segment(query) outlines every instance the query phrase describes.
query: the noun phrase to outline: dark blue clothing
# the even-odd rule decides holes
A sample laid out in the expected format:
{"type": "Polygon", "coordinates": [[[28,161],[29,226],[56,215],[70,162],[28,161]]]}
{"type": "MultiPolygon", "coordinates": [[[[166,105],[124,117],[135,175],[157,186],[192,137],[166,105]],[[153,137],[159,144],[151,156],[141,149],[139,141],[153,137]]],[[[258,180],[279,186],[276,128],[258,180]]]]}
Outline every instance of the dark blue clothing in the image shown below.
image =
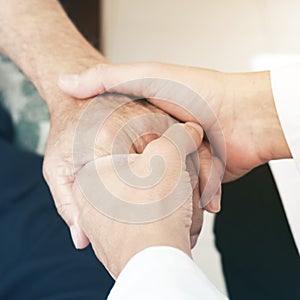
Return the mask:
{"type": "Polygon", "coordinates": [[[221,254],[223,269],[227,285],[228,292],[231,300],[300,300],[300,259],[282,204],[277,188],[268,165],[264,165],[257,168],[239,180],[224,185],[222,193],[222,210],[216,217],[215,222],[216,244],[221,254]]]}
{"type": "Polygon", "coordinates": [[[31,300],[40,299],[48,300],[105,299],[113,284],[113,280],[96,258],[91,248],[79,251],[73,247],[68,228],[57,213],[51,195],[42,175],[42,157],[34,154],[21,151],[11,144],[13,131],[9,115],[0,107],[0,296],[0,300],[13,299],[31,300]]]}

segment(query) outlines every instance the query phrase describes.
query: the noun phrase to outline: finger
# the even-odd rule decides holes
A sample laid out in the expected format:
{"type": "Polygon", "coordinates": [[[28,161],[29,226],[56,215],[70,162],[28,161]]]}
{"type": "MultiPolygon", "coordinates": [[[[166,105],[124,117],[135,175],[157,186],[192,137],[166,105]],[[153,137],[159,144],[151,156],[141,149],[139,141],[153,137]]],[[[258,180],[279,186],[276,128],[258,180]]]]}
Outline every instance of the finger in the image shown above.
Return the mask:
{"type": "Polygon", "coordinates": [[[198,149],[202,142],[203,136],[203,131],[200,125],[195,123],[189,122],[187,123],[175,124],[168,128],[162,136],[147,145],[142,155],[152,155],[158,153],[164,154],[165,153],[174,153],[174,150],[181,155],[181,159],[185,161],[187,155],[194,152],[198,149]]]}
{"type": "Polygon", "coordinates": [[[221,202],[222,190],[221,183],[215,195],[210,202],[205,208],[208,211],[214,213],[218,213],[221,209],[221,202]]]}
{"type": "Polygon", "coordinates": [[[199,161],[197,160],[198,154],[199,153],[195,152],[193,153],[187,157],[186,164],[190,179],[192,188],[193,188],[193,194],[192,198],[193,202],[193,208],[192,221],[190,231],[190,243],[192,249],[196,244],[199,235],[201,231],[203,220],[203,209],[199,206],[200,200],[199,176],[199,166],[197,165],[199,161]]]}
{"type": "Polygon", "coordinates": [[[153,66],[155,64],[145,64],[139,63],[137,64],[120,65],[104,64],[99,64],[91,68],[80,74],[60,75],[58,83],[59,87],[65,92],[74,97],[82,99],[87,98],[104,93],[109,90],[112,91],[125,94],[132,94],[142,98],[145,97],[145,89],[137,89],[130,87],[123,86],[122,89],[119,85],[125,82],[148,77],[156,77],[159,75],[159,71],[154,67],[150,68],[149,66],[153,66]]]}
{"type": "Polygon", "coordinates": [[[66,93],[76,98],[83,99],[89,98],[107,92],[111,92],[123,94],[132,95],[138,98],[146,98],[149,102],[173,116],[184,122],[192,121],[193,122],[197,121],[194,115],[187,110],[184,105],[184,101],[175,101],[176,97],[176,88],[174,91],[174,86],[178,88],[180,84],[184,79],[183,85],[193,86],[194,84],[188,81],[196,76],[191,72],[196,72],[189,69],[188,77],[183,77],[184,68],[176,65],[156,63],[135,63],[137,64],[120,65],[104,64],[100,64],[93,67],[80,74],[66,75],[61,75],[58,82],[59,87],[66,93]],[[166,86],[166,79],[170,86],[166,86]],[[154,80],[156,79],[164,79],[162,80],[154,80]]]}
{"type": "Polygon", "coordinates": [[[59,87],[66,93],[78,98],[87,98],[99,94],[104,93],[106,90],[105,85],[106,87],[106,81],[104,81],[105,76],[104,75],[105,71],[109,65],[104,64],[100,64],[91,68],[80,74],[60,75],[58,83],[59,87]]]}
{"type": "Polygon", "coordinates": [[[58,82],[59,87],[65,92],[74,97],[82,99],[91,97],[108,91],[126,94],[131,94],[141,98],[149,98],[149,88],[140,86],[124,85],[120,86],[122,83],[139,79],[150,78],[161,78],[180,81],[181,68],[174,65],[155,63],[138,63],[134,64],[118,64],[99,64],[91,68],[80,74],[60,75],[58,82]]]}
{"type": "Polygon", "coordinates": [[[216,192],[215,193],[211,198],[207,205],[203,208],[209,212],[214,213],[218,213],[221,209],[221,203],[222,197],[221,199],[222,191],[222,187],[221,182],[220,175],[222,171],[222,164],[218,158],[216,157],[212,157],[212,169],[210,178],[214,183],[215,188],[216,192]],[[217,186],[217,191],[216,189],[217,186]]]}
{"type": "Polygon", "coordinates": [[[70,229],[70,233],[72,238],[72,240],[76,249],[82,249],[88,246],[89,240],[78,224],[77,220],[79,213],[78,207],[74,203],[73,198],[71,194],[72,186],[70,185],[50,184],[51,188],[50,189],[53,196],[54,200],[58,213],[63,219],[67,224],[70,229]],[[63,201],[60,200],[63,199],[63,201]]]}
{"type": "Polygon", "coordinates": [[[201,197],[201,201],[200,206],[206,210],[213,213],[219,212],[221,208],[221,184],[216,166],[216,159],[211,154],[209,144],[205,141],[200,147],[198,153],[198,158],[200,163],[199,178],[199,184],[201,197]]]}
{"type": "Polygon", "coordinates": [[[197,184],[194,189],[193,196],[193,207],[192,222],[190,232],[190,237],[191,249],[192,247],[193,249],[196,244],[198,237],[200,234],[202,228],[203,222],[203,210],[199,205],[200,198],[199,193],[199,184],[197,184]]]}
{"type": "Polygon", "coordinates": [[[49,171],[49,169],[46,171],[44,166],[44,176],[49,186],[52,195],[54,200],[55,205],[59,214],[67,224],[70,229],[71,236],[74,244],[77,249],[83,249],[89,244],[89,240],[81,229],[77,222],[79,210],[74,201],[72,194],[72,188],[74,181],[74,177],[72,173],[69,168],[65,167],[57,167],[54,172],[49,171]]]}

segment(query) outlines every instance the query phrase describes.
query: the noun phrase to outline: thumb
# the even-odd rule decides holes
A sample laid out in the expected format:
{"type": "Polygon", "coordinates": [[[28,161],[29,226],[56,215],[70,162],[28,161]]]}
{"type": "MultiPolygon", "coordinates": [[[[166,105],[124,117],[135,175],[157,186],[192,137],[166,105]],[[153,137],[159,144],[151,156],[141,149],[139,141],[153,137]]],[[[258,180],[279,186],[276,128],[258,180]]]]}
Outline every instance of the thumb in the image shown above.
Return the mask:
{"type": "Polygon", "coordinates": [[[165,154],[169,157],[174,155],[171,154],[180,154],[182,161],[185,161],[187,155],[197,150],[200,146],[202,142],[203,136],[203,131],[200,125],[192,122],[185,123],[175,124],[168,128],[163,135],[159,138],[153,141],[147,145],[143,153],[144,156],[152,156],[155,154],[165,154]]]}
{"type": "Polygon", "coordinates": [[[161,76],[161,70],[165,70],[169,68],[163,68],[157,63],[138,63],[134,64],[125,64],[121,65],[105,64],[99,64],[87,70],[80,74],[60,75],[58,82],[58,87],[66,93],[76,98],[83,99],[92,97],[107,92],[115,92],[125,94],[131,94],[141,98],[149,98],[145,94],[145,87],[136,87],[118,86],[122,83],[134,80],[148,78],[152,78],[161,76]]]}
{"type": "MultiPolygon", "coordinates": [[[[107,92],[111,92],[128,95],[132,95],[138,98],[146,98],[149,102],[168,113],[170,115],[184,122],[191,121],[196,122],[200,122],[200,117],[196,118],[192,111],[196,114],[200,113],[199,105],[199,101],[194,101],[195,93],[187,87],[191,85],[189,80],[197,74],[185,73],[186,71],[183,67],[174,65],[158,63],[136,63],[134,64],[121,64],[117,65],[109,64],[99,64],[91,68],[80,74],[66,75],[61,75],[58,82],[60,89],[74,98],[83,99],[89,98],[107,92]]],[[[210,125],[210,115],[205,115],[205,109],[201,113],[201,121],[204,125],[207,117],[210,125]]]]}

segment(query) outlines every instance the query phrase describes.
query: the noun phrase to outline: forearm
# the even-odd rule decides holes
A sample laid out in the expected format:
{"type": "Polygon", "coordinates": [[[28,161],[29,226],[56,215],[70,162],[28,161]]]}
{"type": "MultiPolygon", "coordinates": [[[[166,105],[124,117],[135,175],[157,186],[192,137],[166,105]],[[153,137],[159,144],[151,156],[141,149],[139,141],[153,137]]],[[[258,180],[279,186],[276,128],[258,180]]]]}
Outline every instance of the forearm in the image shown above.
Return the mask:
{"type": "Polygon", "coordinates": [[[0,51],[12,59],[34,84],[47,103],[51,112],[64,106],[71,99],[64,95],[62,104],[62,93],[57,86],[57,81],[60,74],[79,72],[95,64],[105,60],[105,58],[85,40],[83,36],[79,33],[56,0],[28,0],[24,1],[16,0],[0,0],[0,51]]]}

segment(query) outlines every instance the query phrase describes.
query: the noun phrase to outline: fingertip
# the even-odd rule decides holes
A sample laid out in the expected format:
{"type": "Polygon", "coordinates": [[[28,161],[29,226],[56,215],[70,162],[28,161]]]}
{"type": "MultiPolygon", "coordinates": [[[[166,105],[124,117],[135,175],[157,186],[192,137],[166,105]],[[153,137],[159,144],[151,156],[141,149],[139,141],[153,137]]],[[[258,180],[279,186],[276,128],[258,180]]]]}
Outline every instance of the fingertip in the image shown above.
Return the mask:
{"type": "Polygon", "coordinates": [[[71,237],[74,245],[76,249],[83,249],[87,247],[89,243],[89,241],[85,234],[84,233],[78,225],[75,224],[70,227],[70,229],[71,237]]]}
{"type": "Polygon", "coordinates": [[[60,88],[62,90],[67,93],[71,94],[78,86],[79,82],[79,75],[75,74],[62,74],[61,76],[60,74],[58,81],[58,85],[60,88]]]}
{"type": "Polygon", "coordinates": [[[175,145],[180,152],[183,158],[192,153],[196,151],[200,146],[202,142],[203,135],[203,131],[201,127],[195,123],[190,122],[186,123],[178,123],[174,124],[167,129],[164,133],[161,138],[163,139],[165,138],[174,145],[175,145]]]}
{"type": "Polygon", "coordinates": [[[106,84],[105,82],[109,80],[108,73],[108,64],[99,64],[90,68],[79,74],[63,74],[59,77],[58,82],[58,86],[66,93],[76,98],[82,99],[86,99],[106,92],[106,84]]]}
{"type": "Polygon", "coordinates": [[[193,138],[195,142],[198,147],[201,145],[203,139],[204,133],[203,129],[202,128],[199,124],[192,122],[188,122],[184,124],[193,138]]]}
{"type": "Polygon", "coordinates": [[[211,200],[204,208],[207,211],[211,213],[216,213],[220,212],[221,208],[221,187],[220,187],[217,192],[216,194],[211,200]]]}
{"type": "Polygon", "coordinates": [[[193,249],[196,245],[198,238],[199,234],[195,234],[195,235],[190,236],[190,241],[191,249],[193,249]]]}
{"type": "Polygon", "coordinates": [[[70,228],[70,232],[73,243],[76,249],[78,249],[78,238],[77,227],[74,225],[73,224],[70,228]]]}

